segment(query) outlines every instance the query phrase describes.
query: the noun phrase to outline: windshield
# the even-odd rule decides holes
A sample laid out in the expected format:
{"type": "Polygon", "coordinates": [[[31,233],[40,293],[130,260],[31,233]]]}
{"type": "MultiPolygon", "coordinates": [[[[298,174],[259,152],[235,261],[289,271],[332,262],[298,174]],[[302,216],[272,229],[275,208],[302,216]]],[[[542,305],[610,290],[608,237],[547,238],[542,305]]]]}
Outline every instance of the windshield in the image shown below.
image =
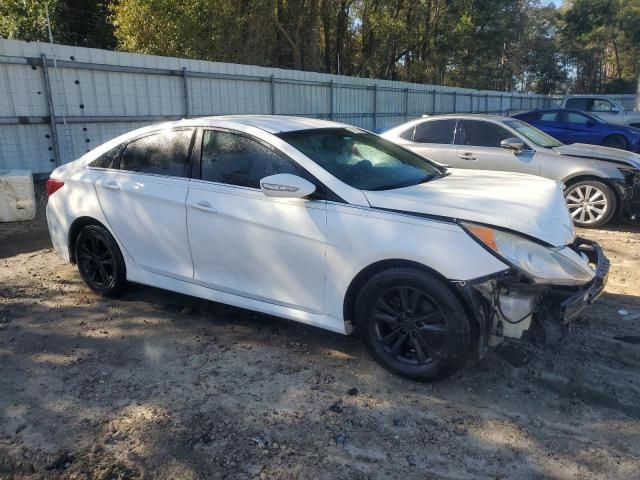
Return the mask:
{"type": "Polygon", "coordinates": [[[533,143],[544,148],[548,148],[557,147],[563,145],[560,141],[538,129],[522,121],[515,119],[510,119],[508,120],[504,120],[504,124],[505,124],[515,130],[520,134],[533,143]]]}
{"type": "Polygon", "coordinates": [[[361,190],[386,190],[419,184],[438,177],[445,173],[445,169],[376,135],[358,129],[339,128],[335,129],[314,129],[283,133],[278,136],[297,149],[344,183],[361,190]]]}

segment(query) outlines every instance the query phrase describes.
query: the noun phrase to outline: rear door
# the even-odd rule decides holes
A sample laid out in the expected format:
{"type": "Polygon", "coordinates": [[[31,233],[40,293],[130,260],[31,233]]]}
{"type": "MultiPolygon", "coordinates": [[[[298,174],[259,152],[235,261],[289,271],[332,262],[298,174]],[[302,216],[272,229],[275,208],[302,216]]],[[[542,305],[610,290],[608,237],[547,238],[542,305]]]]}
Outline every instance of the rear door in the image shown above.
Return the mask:
{"type": "Polygon", "coordinates": [[[560,110],[540,112],[537,119],[533,124],[535,126],[546,133],[558,139],[564,143],[566,143],[562,136],[564,134],[564,130],[562,126],[562,116],[560,110]]]}
{"type": "Polygon", "coordinates": [[[190,169],[190,153],[194,129],[174,129],[149,134],[130,141],[124,146],[114,164],[113,169],[105,170],[96,182],[96,189],[102,210],[120,243],[138,265],[143,268],[157,273],[191,280],[193,269],[187,236],[186,221],[186,200],[188,189],[190,169]]]}
{"type": "Polygon", "coordinates": [[[260,189],[259,180],[272,174],[287,173],[303,176],[311,181],[295,162],[256,138],[236,131],[205,129],[198,144],[201,150],[201,178],[192,180],[187,201],[187,224],[194,265],[194,279],[205,286],[237,295],[316,313],[324,312],[326,229],[326,201],[319,197],[307,199],[266,197],[260,189]]]}
{"type": "Polygon", "coordinates": [[[414,126],[412,134],[408,137],[406,136],[402,137],[408,139],[412,142],[404,145],[403,146],[429,159],[442,163],[454,166],[456,159],[456,149],[454,142],[457,120],[453,118],[441,119],[427,120],[414,126]]]}
{"type": "Polygon", "coordinates": [[[504,127],[493,122],[482,120],[461,119],[458,125],[456,138],[458,162],[456,166],[463,168],[488,170],[509,171],[539,175],[540,170],[539,163],[535,158],[534,151],[525,144],[525,149],[520,152],[500,147],[501,141],[508,138],[519,137],[504,127]]]}

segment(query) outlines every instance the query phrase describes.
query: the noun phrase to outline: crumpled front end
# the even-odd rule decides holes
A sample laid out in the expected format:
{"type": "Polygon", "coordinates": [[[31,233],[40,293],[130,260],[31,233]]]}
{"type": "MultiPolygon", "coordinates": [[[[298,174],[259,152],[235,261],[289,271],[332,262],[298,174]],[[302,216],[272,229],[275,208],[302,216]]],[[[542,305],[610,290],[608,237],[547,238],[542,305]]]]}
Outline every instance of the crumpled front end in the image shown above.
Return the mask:
{"type": "Polygon", "coordinates": [[[567,333],[571,324],[586,307],[594,302],[603,292],[607,279],[610,265],[601,248],[597,243],[577,236],[573,244],[566,246],[582,257],[592,270],[593,274],[589,281],[572,285],[553,284],[536,281],[514,268],[495,276],[482,278],[466,282],[458,282],[457,286],[460,292],[467,300],[480,326],[478,352],[481,359],[487,346],[496,346],[506,338],[521,338],[525,332],[535,331],[547,341],[554,342],[567,333]]]}

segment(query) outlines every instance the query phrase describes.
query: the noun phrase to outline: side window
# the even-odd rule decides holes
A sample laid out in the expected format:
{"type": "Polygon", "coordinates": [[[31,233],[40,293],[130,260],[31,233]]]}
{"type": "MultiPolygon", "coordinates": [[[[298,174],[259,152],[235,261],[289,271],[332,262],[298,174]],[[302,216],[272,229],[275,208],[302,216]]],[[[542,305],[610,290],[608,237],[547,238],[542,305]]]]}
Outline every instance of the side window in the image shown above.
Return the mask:
{"type": "Polygon", "coordinates": [[[577,112],[566,112],[566,116],[568,124],[569,123],[575,124],[579,124],[583,125],[588,123],[589,119],[588,117],[577,112]]]}
{"type": "Polygon", "coordinates": [[[547,112],[543,113],[540,117],[540,121],[542,121],[553,122],[558,121],[558,112],[554,111],[555,112],[547,112]]]}
{"type": "Polygon", "coordinates": [[[182,177],[189,177],[189,153],[191,140],[193,133],[192,128],[156,133],[140,138],[131,142],[125,147],[120,156],[120,169],[135,172],[182,177]]]}
{"type": "Polygon", "coordinates": [[[242,135],[219,131],[205,130],[202,143],[201,177],[203,180],[226,184],[259,189],[261,179],[270,175],[285,173],[300,175],[300,169],[290,161],[258,142],[242,135]]]}
{"type": "Polygon", "coordinates": [[[520,114],[516,117],[523,121],[528,122],[536,121],[540,119],[540,113],[538,112],[530,112],[528,113],[520,114]]]}
{"type": "Polygon", "coordinates": [[[400,135],[398,136],[401,138],[412,141],[414,137],[414,135],[415,127],[411,127],[411,128],[405,131],[400,135]]]}
{"type": "Polygon", "coordinates": [[[448,119],[442,120],[426,121],[416,126],[413,141],[421,143],[452,144],[456,125],[456,119],[448,119]]]}
{"type": "Polygon", "coordinates": [[[109,150],[93,161],[89,165],[90,167],[99,168],[112,168],[116,159],[122,148],[122,145],[119,145],[109,150]]]}
{"type": "Polygon", "coordinates": [[[565,108],[569,109],[573,109],[587,111],[589,110],[592,102],[592,100],[588,98],[569,98],[566,103],[565,108]]]}
{"type": "Polygon", "coordinates": [[[602,99],[594,99],[591,111],[596,112],[611,112],[613,105],[608,100],[602,99]]]}
{"type": "Polygon", "coordinates": [[[514,135],[502,127],[494,123],[477,120],[463,120],[458,142],[462,145],[485,147],[500,147],[500,142],[505,139],[514,137],[514,135]]]}

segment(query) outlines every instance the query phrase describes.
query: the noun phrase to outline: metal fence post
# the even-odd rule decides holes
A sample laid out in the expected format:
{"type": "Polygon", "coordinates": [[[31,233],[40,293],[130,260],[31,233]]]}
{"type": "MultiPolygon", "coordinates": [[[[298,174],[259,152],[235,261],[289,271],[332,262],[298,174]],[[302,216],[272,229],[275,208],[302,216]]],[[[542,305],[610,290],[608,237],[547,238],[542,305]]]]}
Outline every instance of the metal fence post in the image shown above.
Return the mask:
{"type": "Polygon", "coordinates": [[[503,101],[504,95],[501,94],[499,97],[500,97],[500,115],[502,115],[503,111],[503,101]]]}
{"type": "Polygon", "coordinates": [[[61,165],[61,160],[59,144],[56,126],[56,121],[55,114],[48,68],[47,59],[45,54],[41,54],[44,88],[48,109],[50,127],[54,158],[56,166],[61,165]]]}
{"type": "Polygon", "coordinates": [[[435,114],[436,110],[436,89],[434,89],[431,91],[432,97],[432,104],[431,113],[434,114],[435,114]]]}
{"type": "Polygon", "coordinates": [[[185,110],[185,118],[189,118],[190,114],[189,94],[187,68],[183,67],[182,69],[183,87],[184,104],[185,110]]]}
{"type": "Polygon", "coordinates": [[[487,92],[485,95],[485,113],[489,113],[489,95],[487,92]]]}
{"type": "Polygon", "coordinates": [[[329,93],[330,111],[329,116],[332,121],[334,118],[334,83],[332,79],[329,83],[329,93]]]}
{"type": "Polygon", "coordinates": [[[373,87],[373,129],[375,130],[377,127],[377,84],[374,84],[373,87]]]}
{"type": "Polygon", "coordinates": [[[457,91],[454,90],[453,93],[453,113],[456,113],[457,109],[457,91]]]}
{"type": "Polygon", "coordinates": [[[276,100],[275,95],[276,97],[275,88],[275,81],[273,73],[270,77],[270,88],[271,110],[271,114],[275,116],[276,110],[276,100]]]}
{"type": "Polygon", "coordinates": [[[405,116],[405,121],[407,121],[409,116],[409,88],[405,88],[405,95],[404,102],[405,100],[404,110],[405,116]]]}

